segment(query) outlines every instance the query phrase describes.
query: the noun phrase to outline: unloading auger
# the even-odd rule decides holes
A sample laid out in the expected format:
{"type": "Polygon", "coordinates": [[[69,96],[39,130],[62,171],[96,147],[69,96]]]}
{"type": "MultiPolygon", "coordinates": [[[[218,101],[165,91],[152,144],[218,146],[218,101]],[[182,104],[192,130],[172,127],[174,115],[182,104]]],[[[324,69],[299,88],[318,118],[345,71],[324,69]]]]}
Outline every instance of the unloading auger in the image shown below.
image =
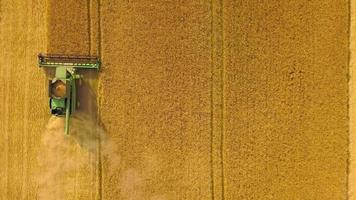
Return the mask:
{"type": "Polygon", "coordinates": [[[49,85],[48,89],[49,97],[49,105],[51,112],[51,114],[56,116],[65,117],[65,134],[69,134],[69,126],[71,114],[74,113],[78,104],[76,96],[77,96],[76,89],[76,80],[82,78],[81,74],[77,74],[77,69],[93,69],[99,71],[100,65],[100,59],[96,57],[90,56],[75,56],[53,55],[38,54],[39,63],[39,67],[55,68],[55,77],[51,80],[49,80],[49,85]]]}

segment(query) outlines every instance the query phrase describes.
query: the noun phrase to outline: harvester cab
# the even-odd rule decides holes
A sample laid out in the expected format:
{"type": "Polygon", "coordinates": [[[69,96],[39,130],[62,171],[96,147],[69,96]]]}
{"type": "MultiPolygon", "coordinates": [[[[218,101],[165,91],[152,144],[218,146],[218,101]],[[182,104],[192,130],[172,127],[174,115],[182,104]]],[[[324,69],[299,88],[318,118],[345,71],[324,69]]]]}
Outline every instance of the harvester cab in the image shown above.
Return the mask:
{"type": "Polygon", "coordinates": [[[49,80],[48,92],[49,94],[49,105],[52,115],[61,117],[65,117],[65,134],[69,134],[70,116],[74,113],[76,109],[78,104],[77,99],[77,93],[76,80],[82,78],[81,74],[77,74],[77,69],[93,69],[98,71],[100,67],[100,62],[99,58],[91,56],[72,56],[54,55],[50,55],[38,54],[39,63],[39,67],[55,68],[55,77],[51,80],[49,80]]]}

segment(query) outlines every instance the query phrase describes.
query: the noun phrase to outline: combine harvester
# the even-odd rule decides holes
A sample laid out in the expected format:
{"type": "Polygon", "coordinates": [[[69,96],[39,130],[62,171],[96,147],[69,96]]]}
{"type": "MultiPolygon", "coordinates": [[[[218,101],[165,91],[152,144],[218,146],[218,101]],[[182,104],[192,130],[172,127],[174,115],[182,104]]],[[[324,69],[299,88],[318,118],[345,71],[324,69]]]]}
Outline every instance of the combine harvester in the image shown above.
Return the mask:
{"type": "Polygon", "coordinates": [[[49,80],[49,85],[48,89],[50,98],[49,103],[51,114],[56,116],[65,117],[65,134],[69,134],[70,117],[75,111],[78,104],[76,96],[77,96],[76,85],[76,80],[82,78],[82,75],[77,74],[77,69],[94,69],[99,71],[100,65],[101,64],[99,58],[91,56],[72,56],[54,55],[50,55],[38,54],[39,63],[39,67],[55,68],[55,77],[51,80],[49,80]]]}

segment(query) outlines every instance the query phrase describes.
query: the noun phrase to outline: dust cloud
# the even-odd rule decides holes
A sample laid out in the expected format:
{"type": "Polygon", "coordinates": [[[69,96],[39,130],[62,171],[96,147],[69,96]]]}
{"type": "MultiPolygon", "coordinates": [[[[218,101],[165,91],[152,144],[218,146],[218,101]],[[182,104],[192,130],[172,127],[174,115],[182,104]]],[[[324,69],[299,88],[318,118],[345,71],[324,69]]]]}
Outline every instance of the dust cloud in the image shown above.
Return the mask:
{"type": "Polygon", "coordinates": [[[117,148],[104,131],[93,118],[83,113],[77,113],[71,118],[70,135],[64,135],[64,130],[65,118],[52,116],[49,120],[42,138],[38,160],[40,171],[38,175],[39,191],[39,200],[51,199],[56,200],[70,199],[70,197],[75,196],[77,185],[76,174],[80,171],[86,171],[89,173],[98,173],[99,159],[104,157],[109,163],[112,168],[117,168],[120,164],[120,158],[116,152],[117,148]]]}

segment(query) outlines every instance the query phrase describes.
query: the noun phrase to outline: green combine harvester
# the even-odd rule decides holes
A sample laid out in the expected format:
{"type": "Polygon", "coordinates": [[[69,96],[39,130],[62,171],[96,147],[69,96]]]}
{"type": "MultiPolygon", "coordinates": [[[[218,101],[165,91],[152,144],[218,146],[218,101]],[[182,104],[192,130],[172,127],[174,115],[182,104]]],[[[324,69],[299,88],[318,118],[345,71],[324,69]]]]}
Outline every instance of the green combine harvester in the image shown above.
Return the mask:
{"type": "Polygon", "coordinates": [[[93,69],[99,71],[100,65],[101,64],[99,58],[91,56],[72,56],[54,55],[50,55],[38,54],[39,63],[39,67],[55,68],[55,77],[49,81],[49,85],[48,89],[50,98],[49,103],[51,114],[56,116],[65,117],[65,134],[69,134],[70,117],[75,111],[78,103],[77,101],[76,80],[81,78],[82,76],[76,73],[76,69],[93,69]]]}

